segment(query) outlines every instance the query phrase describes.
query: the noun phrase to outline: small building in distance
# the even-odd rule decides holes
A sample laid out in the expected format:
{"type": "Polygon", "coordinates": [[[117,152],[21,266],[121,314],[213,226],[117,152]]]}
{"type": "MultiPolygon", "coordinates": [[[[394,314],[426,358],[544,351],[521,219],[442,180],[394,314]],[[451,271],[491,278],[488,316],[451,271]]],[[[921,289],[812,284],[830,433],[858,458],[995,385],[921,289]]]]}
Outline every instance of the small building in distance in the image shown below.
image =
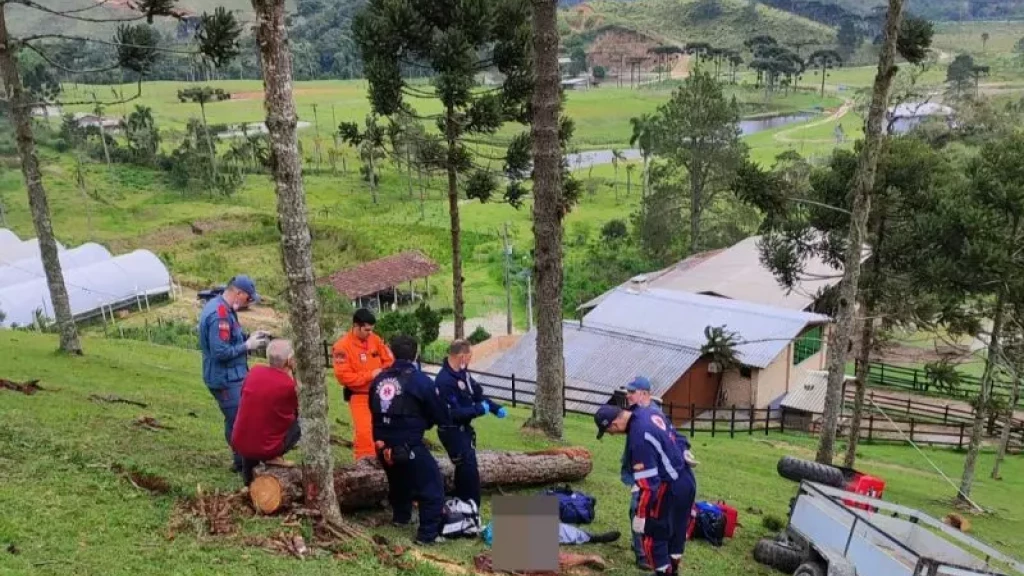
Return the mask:
{"type": "Polygon", "coordinates": [[[115,132],[121,130],[121,119],[115,117],[99,116],[92,113],[80,113],[73,114],[73,118],[78,128],[101,128],[106,132],[115,132]]]}
{"type": "Polygon", "coordinates": [[[393,310],[404,297],[410,302],[418,299],[413,281],[424,280],[424,287],[419,296],[429,293],[429,277],[440,270],[438,264],[418,250],[412,250],[364,263],[358,266],[338,271],[320,280],[320,284],[332,287],[340,294],[351,301],[355,307],[369,307],[381,311],[387,302],[393,310]],[[398,288],[408,283],[408,294],[402,294],[398,288]]]}

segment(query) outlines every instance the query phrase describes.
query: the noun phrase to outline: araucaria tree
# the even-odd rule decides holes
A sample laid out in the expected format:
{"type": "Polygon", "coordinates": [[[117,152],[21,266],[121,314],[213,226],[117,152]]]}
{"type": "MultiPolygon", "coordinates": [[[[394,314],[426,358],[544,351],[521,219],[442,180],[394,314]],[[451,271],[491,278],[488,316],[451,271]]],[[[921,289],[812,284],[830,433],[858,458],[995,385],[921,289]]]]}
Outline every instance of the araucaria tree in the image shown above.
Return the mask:
{"type": "Polygon", "coordinates": [[[178,91],[177,95],[180,102],[192,102],[198,104],[200,108],[202,123],[211,164],[212,178],[216,181],[217,173],[217,159],[216,148],[213,142],[213,138],[208,125],[205,107],[208,103],[223,101],[230,98],[230,94],[222,89],[205,86],[182,89],[178,91]]]}
{"type": "MultiPolygon", "coordinates": [[[[370,0],[365,9],[354,19],[353,30],[363,57],[373,111],[388,118],[402,111],[413,112],[404,96],[437,98],[441,102],[442,114],[433,117],[443,135],[447,150],[446,164],[452,257],[454,329],[456,339],[464,337],[465,322],[459,206],[460,179],[468,196],[487,201],[499,183],[486,169],[475,165],[468,140],[492,134],[508,121],[526,122],[533,81],[530,54],[530,0],[370,0]],[[406,83],[401,70],[409,64],[432,71],[431,89],[406,83]],[[487,90],[477,90],[476,74],[494,68],[504,76],[502,86],[487,90]]],[[[510,186],[506,195],[522,193],[521,186],[510,186]]],[[[519,198],[507,198],[515,204],[519,198]]]]}
{"type": "Polygon", "coordinates": [[[704,212],[714,201],[719,193],[729,188],[741,163],[746,158],[747,148],[741,140],[739,126],[740,114],[738,102],[724,95],[721,85],[707,73],[698,71],[689,76],[666,104],[660,107],[655,121],[653,147],[655,154],[665,159],[676,171],[685,170],[689,184],[688,200],[690,221],[689,253],[699,252],[704,212]]]}
{"type": "Polygon", "coordinates": [[[828,380],[822,427],[816,459],[819,463],[832,464],[839,417],[843,406],[842,391],[847,353],[854,327],[861,269],[861,262],[878,162],[884,140],[883,127],[893,79],[897,72],[895,61],[897,52],[910,62],[917,63],[924,59],[931,40],[930,26],[923,30],[914,29],[901,40],[900,35],[903,20],[904,0],[889,0],[886,20],[865,130],[865,138],[859,152],[857,166],[850,184],[850,223],[844,259],[845,264],[836,307],[836,323],[830,339],[827,354],[828,380]]]}
{"type": "Polygon", "coordinates": [[[307,219],[297,132],[297,115],[292,86],[292,61],[288,46],[286,21],[287,13],[285,0],[251,0],[256,16],[255,32],[264,82],[266,119],[271,148],[270,165],[275,185],[283,264],[287,280],[290,323],[294,333],[300,386],[300,409],[306,471],[304,475],[305,493],[315,503],[325,522],[339,529],[345,526],[334,489],[333,464],[330,448],[330,426],[327,417],[327,391],[324,383],[319,305],[314,278],[311,235],[307,219]]]}
{"type": "Polygon", "coordinates": [[[828,71],[838,66],[842,66],[842,59],[838,52],[834,50],[826,50],[817,50],[809,56],[807,62],[809,66],[819,69],[821,76],[821,82],[820,95],[824,98],[825,84],[828,75],[828,71]]]}
{"type": "MultiPolygon", "coordinates": [[[[0,76],[3,82],[6,102],[15,131],[23,178],[27,189],[34,227],[38,240],[54,314],[60,335],[60,349],[68,353],[81,354],[81,346],[72,314],[61,267],[46,194],[35,146],[31,113],[40,104],[24,86],[18,67],[18,52],[29,50],[39,55],[49,65],[69,73],[75,73],[48,54],[47,41],[66,40],[104,43],[114,48],[112,61],[105,69],[122,68],[135,76],[141,88],[141,81],[151,70],[158,56],[157,41],[159,33],[150,26],[155,18],[173,16],[175,11],[175,0],[141,0],[130,4],[132,11],[119,18],[96,18],[81,8],[57,9],[27,0],[10,0],[0,3],[0,76]],[[106,41],[63,34],[38,34],[19,38],[11,35],[8,28],[7,10],[10,5],[37,12],[57,21],[89,23],[120,22],[114,39],[106,41]]],[[[199,43],[199,50],[207,55],[228,53],[237,44],[237,38],[213,29],[204,42],[199,43]]]]}

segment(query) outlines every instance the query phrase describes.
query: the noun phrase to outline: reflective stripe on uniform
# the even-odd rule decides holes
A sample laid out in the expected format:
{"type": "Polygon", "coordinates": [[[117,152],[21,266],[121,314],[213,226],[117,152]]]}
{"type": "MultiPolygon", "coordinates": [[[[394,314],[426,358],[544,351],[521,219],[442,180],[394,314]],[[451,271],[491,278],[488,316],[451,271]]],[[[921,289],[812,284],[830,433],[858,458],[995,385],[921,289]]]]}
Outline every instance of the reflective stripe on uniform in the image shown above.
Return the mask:
{"type": "Polygon", "coordinates": [[[643,438],[653,446],[659,454],[664,468],[672,480],[677,480],[679,476],[678,473],[671,464],[670,460],[659,441],[655,437],[649,433],[645,433],[643,438]]]}
{"type": "Polygon", "coordinates": [[[650,469],[637,472],[633,474],[634,481],[638,481],[644,479],[654,477],[658,474],[656,469],[650,469]]]}

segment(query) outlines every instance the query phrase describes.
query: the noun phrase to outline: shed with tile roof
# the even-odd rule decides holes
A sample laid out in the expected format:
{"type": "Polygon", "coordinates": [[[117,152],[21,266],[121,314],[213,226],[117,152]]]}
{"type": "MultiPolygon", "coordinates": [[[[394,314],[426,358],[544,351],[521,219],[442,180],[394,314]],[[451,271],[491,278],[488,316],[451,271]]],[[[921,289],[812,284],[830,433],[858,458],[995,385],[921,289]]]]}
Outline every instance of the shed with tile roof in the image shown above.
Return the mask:
{"type": "Polygon", "coordinates": [[[411,250],[361,264],[355,267],[339,271],[320,280],[320,284],[331,286],[342,295],[358,304],[365,298],[375,298],[380,309],[380,293],[389,291],[397,301],[397,287],[409,282],[413,298],[416,292],[411,289],[411,285],[414,280],[426,279],[440,270],[438,264],[418,250],[411,250]]]}

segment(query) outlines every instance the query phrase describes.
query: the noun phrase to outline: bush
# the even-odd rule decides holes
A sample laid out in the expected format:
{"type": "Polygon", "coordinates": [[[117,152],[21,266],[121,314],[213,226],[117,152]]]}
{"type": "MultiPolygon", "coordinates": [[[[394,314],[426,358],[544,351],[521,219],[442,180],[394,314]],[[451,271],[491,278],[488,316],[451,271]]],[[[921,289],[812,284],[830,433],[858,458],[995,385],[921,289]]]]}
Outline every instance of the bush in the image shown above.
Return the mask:
{"type": "Polygon", "coordinates": [[[615,219],[607,222],[601,229],[601,235],[605,242],[610,242],[627,237],[628,232],[626,223],[620,219],[615,219]]]}
{"type": "Polygon", "coordinates": [[[481,326],[477,326],[475,330],[468,336],[468,340],[472,345],[476,345],[481,343],[489,339],[491,335],[485,328],[481,326]]]}
{"type": "Polygon", "coordinates": [[[592,74],[595,80],[602,80],[606,78],[607,72],[606,68],[603,66],[597,65],[592,68],[592,74]]]}
{"type": "Polygon", "coordinates": [[[375,331],[387,342],[397,335],[406,335],[416,337],[418,336],[419,325],[416,319],[412,314],[401,312],[389,312],[380,316],[375,327],[375,331]]]}

